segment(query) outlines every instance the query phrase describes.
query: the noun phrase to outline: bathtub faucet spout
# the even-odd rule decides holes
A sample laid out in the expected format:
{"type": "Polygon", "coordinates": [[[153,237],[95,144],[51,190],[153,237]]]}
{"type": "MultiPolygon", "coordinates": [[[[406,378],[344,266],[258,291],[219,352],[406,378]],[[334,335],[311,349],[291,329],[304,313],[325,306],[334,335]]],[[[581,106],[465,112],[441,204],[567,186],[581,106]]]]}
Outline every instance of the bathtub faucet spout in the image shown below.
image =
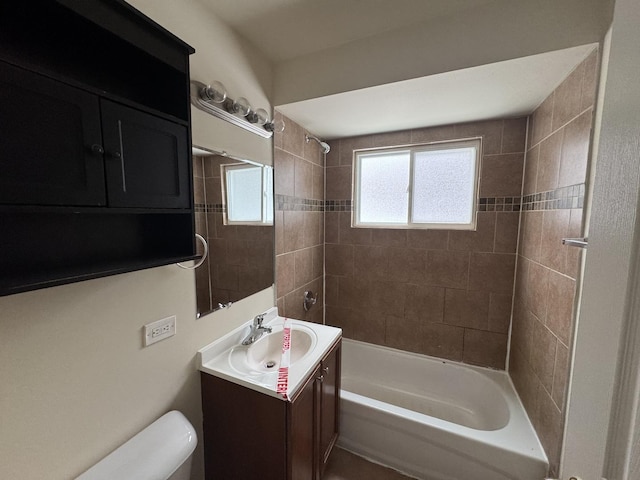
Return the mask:
{"type": "Polygon", "coordinates": [[[272,329],[271,327],[266,327],[262,325],[264,319],[264,315],[260,314],[255,317],[249,333],[242,342],[242,345],[249,345],[253,343],[259,339],[264,333],[271,333],[272,329]]]}

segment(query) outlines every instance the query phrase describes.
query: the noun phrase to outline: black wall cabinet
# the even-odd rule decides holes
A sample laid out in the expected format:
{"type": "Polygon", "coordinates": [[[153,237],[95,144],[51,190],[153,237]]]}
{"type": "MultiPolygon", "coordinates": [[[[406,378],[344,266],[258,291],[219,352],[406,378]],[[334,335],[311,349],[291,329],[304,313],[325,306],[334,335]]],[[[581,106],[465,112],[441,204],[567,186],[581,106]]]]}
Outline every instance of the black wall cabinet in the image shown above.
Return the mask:
{"type": "Polygon", "coordinates": [[[52,0],[45,2],[5,2],[0,8],[0,228],[0,296],[186,260],[195,256],[190,138],[188,57],[194,50],[121,0],[52,0]]]}
{"type": "Polygon", "coordinates": [[[191,195],[191,177],[189,168],[190,160],[187,127],[105,100],[101,101],[108,202],[110,206],[119,207],[189,208],[191,195]]]}

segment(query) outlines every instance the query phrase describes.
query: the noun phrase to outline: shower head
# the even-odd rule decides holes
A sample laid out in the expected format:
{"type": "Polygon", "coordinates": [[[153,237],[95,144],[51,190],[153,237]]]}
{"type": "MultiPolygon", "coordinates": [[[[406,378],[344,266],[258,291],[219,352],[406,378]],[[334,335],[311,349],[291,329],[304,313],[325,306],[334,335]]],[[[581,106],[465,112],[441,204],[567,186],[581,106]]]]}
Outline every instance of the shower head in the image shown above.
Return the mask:
{"type": "Polygon", "coordinates": [[[325,154],[329,153],[330,149],[330,145],[328,143],[321,141],[320,143],[319,141],[321,148],[322,146],[323,152],[325,154]]]}
{"type": "Polygon", "coordinates": [[[330,145],[316,137],[312,135],[307,134],[306,136],[305,134],[306,141],[308,144],[310,140],[314,140],[315,141],[319,144],[322,149],[324,154],[325,154],[329,153],[330,149],[330,145]]]}

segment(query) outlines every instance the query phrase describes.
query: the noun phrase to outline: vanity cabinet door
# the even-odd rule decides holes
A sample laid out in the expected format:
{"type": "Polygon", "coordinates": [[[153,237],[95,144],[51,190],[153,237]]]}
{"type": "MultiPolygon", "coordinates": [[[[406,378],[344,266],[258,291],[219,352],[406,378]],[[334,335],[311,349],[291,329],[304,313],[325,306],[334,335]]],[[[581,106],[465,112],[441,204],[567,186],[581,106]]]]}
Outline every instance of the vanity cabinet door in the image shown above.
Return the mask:
{"type": "Polygon", "coordinates": [[[110,207],[171,208],[189,208],[191,201],[190,153],[187,127],[107,100],[101,101],[105,150],[105,168],[107,179],[108,202],[110,207]]]}
{"type": "Polygon", "coordinates": [[[289,434],[288,449],[290,473],[288,478],[292,480],[319,480],[317,465],[318,453],[318,423],[320,384],[320,367],[319,365],[306,382],[291,404],[288,430],[289,434]]]}
{"type": "Polygon", "coordinates": [[[340,388],[341,362],[341,343],[338,343],[325,357],[321,362],[320,383],[320,404],[319,408],[320,414],[320,443],[319,456],[321,474],[323,472],[328,461],[331,451],[337,440],[339,432],[340,388]]]}
{"type": "Polygon", "coordinates": [[[325,356],[291,404],[291,422],[289,426],[290,438],[289,442],[290,462],[292,475],[288,478],[294,480],[320,480],[329,458],[331,451],[337,440],[339,429],[339,405],[341,342],[338,342],[325,356]]]}
{"type": "Polygon", "coordinates": [[[0,188],[0,203],[9,205],[102,206],[106,204],[99,103],[97,96],[0,61],[0,188]]]}
{"type": "Polygon", "coordinates": [[[203,418],[203,449],[206,480],[291,480],[287,473],[290,469],[287,465],[287,441],[286,424],[288,403],[280,399],[257,392],[251,389],[208,374],[201,372],[201,387],[203,418]]]}

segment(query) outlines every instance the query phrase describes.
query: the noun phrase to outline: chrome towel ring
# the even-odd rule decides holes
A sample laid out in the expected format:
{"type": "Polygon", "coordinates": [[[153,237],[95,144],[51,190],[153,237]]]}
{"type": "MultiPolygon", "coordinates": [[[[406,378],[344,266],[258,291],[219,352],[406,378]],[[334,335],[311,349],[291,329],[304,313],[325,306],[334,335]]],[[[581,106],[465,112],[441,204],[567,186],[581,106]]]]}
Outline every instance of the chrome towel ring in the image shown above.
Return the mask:
{"type": "Polygon", "coordinates": [[[176,265],[184,269],[194,270],[202,265],[207,257],[208,253],[208,245],[205,239],[200,234],[195,234],[196,239],[200,240],[203,246],[204,250],[203,254],[197,262],[192,266],[188,266],[178,263],[176,265]]]}

